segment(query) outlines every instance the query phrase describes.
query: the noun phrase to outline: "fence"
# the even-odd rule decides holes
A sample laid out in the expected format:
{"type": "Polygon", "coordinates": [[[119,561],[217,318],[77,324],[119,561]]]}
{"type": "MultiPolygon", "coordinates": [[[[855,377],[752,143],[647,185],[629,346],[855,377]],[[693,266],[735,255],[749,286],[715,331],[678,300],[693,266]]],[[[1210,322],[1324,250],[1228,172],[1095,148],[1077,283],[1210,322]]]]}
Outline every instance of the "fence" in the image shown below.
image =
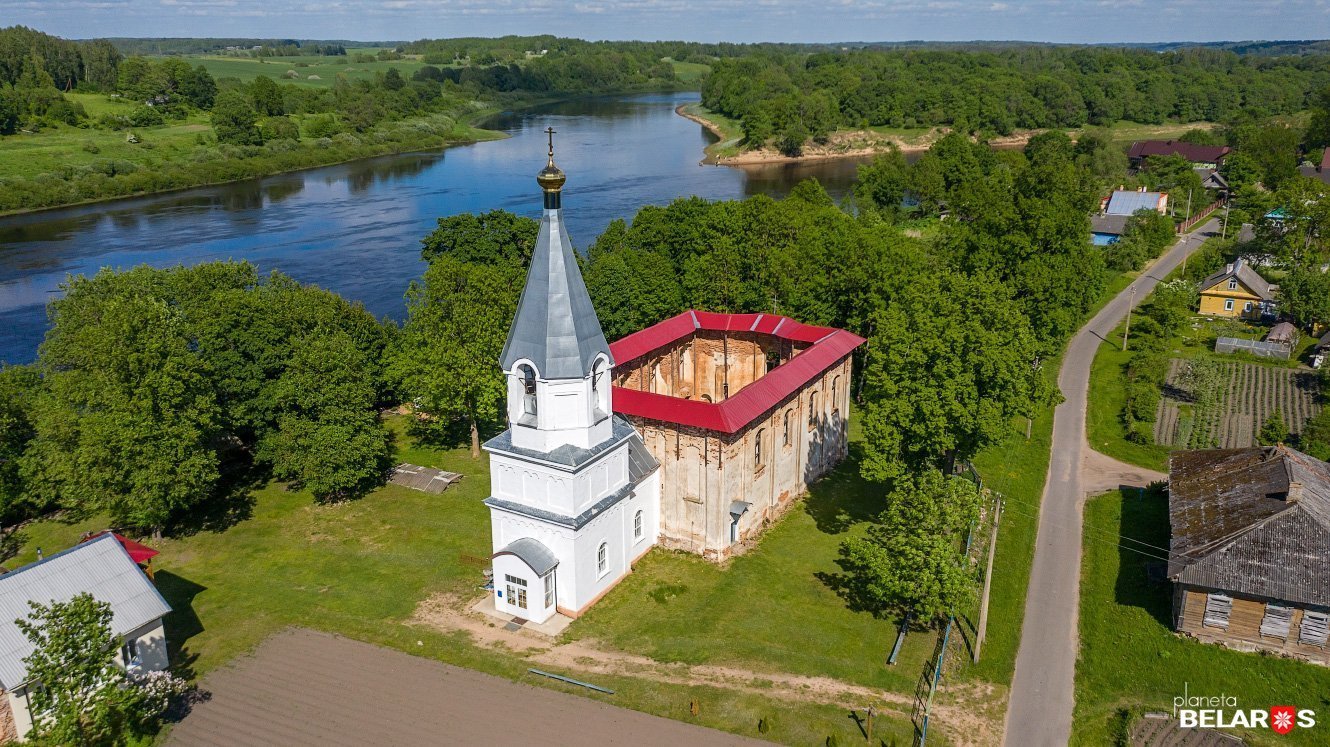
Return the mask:
{"type": "Polygon", "coordinates": [[[1259,341],[1228,337],[1221,337],[1216,340],[1215,347],[1215,353],[1224,353],[1245,352],[1259,357],[1274,358],[1289,360],[1292,351],[1288,344],[1283,343],[1259,341]]]}
{"type": "Polygon", "coordinates": [[[1222,205],[1222,199],[1209,205],[1180,224],[1177,228],[1177,234],[1185,233],[1198,223],[1207,218],[1219,207],[1222,205]]]}

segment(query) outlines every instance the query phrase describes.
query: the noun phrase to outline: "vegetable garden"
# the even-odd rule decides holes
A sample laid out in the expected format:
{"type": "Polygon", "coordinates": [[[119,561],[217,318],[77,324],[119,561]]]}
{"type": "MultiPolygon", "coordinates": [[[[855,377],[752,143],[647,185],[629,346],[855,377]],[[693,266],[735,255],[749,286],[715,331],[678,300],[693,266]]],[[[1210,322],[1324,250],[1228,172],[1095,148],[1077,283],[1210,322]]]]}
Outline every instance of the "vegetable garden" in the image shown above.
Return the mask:
{"type": "Polygon", "coordinates": [[[1170,363],[1164,395],[1159,404],[1154,429],[1155,443],[1182,448],[1236,448],[1254,445],[1260,427],[1272,413],[1279,413],[1293,435],[1300,434],[1305,423],[1320,411],[1320,387],[1315,373],[1246,362],[1221,362],[1205,359],[1173,359],[1170,363]]]}

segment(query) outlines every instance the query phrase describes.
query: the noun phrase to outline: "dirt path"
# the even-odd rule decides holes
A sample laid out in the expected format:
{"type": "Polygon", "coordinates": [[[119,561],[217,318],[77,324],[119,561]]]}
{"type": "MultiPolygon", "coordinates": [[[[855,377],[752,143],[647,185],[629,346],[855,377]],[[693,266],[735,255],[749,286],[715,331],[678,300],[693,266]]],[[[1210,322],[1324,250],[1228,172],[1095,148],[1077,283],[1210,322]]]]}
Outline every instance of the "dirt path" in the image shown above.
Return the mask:
{"type": "MultiPolygon", "coordinates": [[[[1035,551],[1006,723],[1005,744],[1011,747],[1062,747],[1070,739],[1074,701],[1074,673],[1079,645],[1078,624],[1083,504],[1087,493],[1100,492],[1126,484],[1143,485],[1161,476],[1157,473],[1125,465],[1090,449],[1086,436],[1086,413],[1091,365],[1099,345],[1124,318],[1133,296],[1126,288],[1103,307],[1069,342],[1057,382],[1065,399],[1055,410],[1050,461],[1041,504],[1035,551]]],[[[1218,229],[1218,221],[1213,219],[1178,241],[1135,282],[1135,299],[1142,303],[1159,282],[1218,229]]]]}
{"type": "MultiPolygon", "coordinates": [[[[749,669],[724,665],[692,665],[665,662],[613,649],[586,640],[561,643],[539,633],[522,629],[508,632],[494,620],[468,609],[472,601],[449,596],[435,596],[422,603],[409,623],[451,632],[460,631],[468,633],[476,645],[515,654],[533,663],[555,670],[649,679],[684,686],[707,686],[747,693],[758,691],[783,700],[839,705],[849,710],[861,709],[871,704],[883,712],[909,721],[916,704],[913,697],[828,678],[749,669]]],[[[1003,716],[1000,699],[990,685],[943,688],[934,704],[935,721],[930,722],[952,742],[961,745],[988,745],[995,744],[1003,716]]]]}

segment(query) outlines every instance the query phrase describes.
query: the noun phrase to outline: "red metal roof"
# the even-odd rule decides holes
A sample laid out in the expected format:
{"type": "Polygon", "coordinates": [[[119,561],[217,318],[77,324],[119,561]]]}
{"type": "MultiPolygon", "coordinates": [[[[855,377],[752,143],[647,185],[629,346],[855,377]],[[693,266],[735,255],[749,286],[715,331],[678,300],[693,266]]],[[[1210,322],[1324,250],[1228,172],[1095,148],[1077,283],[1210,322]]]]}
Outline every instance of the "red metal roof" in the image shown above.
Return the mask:
{"type": "Polygon", "coordinates": [[[159,551],[113,532],[101,531],[90,535],[80,540],[80,544],[93,540],[110,532],[127,552],[135,564],[142,564],[159,554],[159,551]]]}
{"type": "Polygon", "coordinates": [[[834,328],[805,325],[783,316],[766,314],[729,314],[695,311],[688,311],[610,344],[611,353],[618,366],[692,335],[697,330],[759,333],[813,345],[720,403],[697,401],[615,386],[613,392],[615,411],[623,414],[728,433],[737,432],[767,412],[849,354],[865,340],[855,334],[834,328]]]}
{"type": "Polygon", "coordinates": [[[1129,157],[1134,159],[1155,156],[1179,155],[1192,163],[1218,163],[1232,150],[1227,146],[1209,146],[1173,140],[1163,141],[1155,140],[1135,141],[1129,151],[1129,157]]]}

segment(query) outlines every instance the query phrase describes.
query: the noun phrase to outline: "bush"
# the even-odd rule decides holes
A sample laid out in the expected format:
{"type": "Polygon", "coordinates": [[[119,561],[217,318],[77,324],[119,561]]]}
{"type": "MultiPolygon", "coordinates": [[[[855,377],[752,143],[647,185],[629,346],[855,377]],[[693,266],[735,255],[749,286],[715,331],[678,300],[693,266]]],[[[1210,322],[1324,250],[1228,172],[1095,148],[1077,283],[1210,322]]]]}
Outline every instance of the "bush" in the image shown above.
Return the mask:
{"type": "Polygon", "coordinates": [[[329,138],[341,132],[342,128],[336,117],[331,114],[322,114],[309,117],[304,120],[304,131],[306,136],[317,139],[322,138],[329,138]]]}
{"type": "Polygon", "coordinates": [[[277,139],[282,139],[294,141],[299,139],[300,135],[299,127],[294,120],[286,116],[275,116],[263,120],[259,125],[262,136],[265,141],[277,139]]]}
{"type": "Polygon", "coordinates": [[[153,107],[145,106],[139,106],[130,112],[125,118],[129,125],[135,127],[144,127],[159,126],[163,124],[165,120],[161,113],[153,107]]]}

